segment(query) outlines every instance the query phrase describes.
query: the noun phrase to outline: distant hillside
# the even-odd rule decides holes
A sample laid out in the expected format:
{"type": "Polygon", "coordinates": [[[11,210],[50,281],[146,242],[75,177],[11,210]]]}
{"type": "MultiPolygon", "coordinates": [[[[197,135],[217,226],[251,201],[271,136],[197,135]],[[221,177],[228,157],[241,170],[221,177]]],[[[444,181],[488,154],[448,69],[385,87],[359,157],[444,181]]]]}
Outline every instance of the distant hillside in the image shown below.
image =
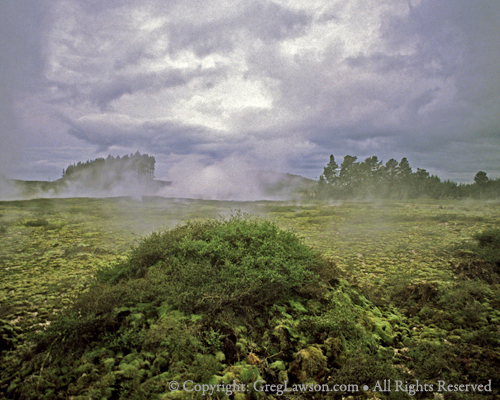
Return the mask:
{"type": "Polygon", "coordinates": [[[248,171],[248,175],[256,178],[261,183],[262,187],[268,194],[273,195],[285,194],[308,195],[313,192],[314,189],[317,185],[317,181],[300,176],[287,173],[280,173],[268,171],[248,171]]]}

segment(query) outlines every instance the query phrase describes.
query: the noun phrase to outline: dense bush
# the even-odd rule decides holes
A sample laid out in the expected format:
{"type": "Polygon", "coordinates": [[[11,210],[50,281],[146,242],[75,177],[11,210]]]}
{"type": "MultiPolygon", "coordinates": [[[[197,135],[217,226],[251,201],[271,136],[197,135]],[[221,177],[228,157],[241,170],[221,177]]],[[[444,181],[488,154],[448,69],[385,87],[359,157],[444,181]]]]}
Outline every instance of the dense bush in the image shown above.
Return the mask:
{"type": "Polygon", "coordinates": [[[456,248],[454,253],[458,260],[454,265],[454,272],[458,275],[470,279],[480,279],[490,283],[500,283],[500,229],[496,228],[492,228],[483,231],[473,236],[475,242],[463,244],[456,248]]]}
{"type": "Polygon", "coordinates": [[[273,222],[255,221],[237,216],[227,220],[212,220],[201,222],[193,222],[162,233],[154,233],[144,239],[133,252],[128,261],[117,269],[100,273],[101,281],[113,282],[154,276],[161,280],[165,298],[175,307],[189,313],[202,311],[212,313],[228,308],[234,312],[250,312],[268,307],[278,300],[284,301],[294,294],[317,290],[321,283],[334,282],[336,269],[333,264],[319,256],[315,251],[308,247],[292,232],[280,230],[273,222]]]}
{"type": "Polygon", "coordinates": [[[482,258],[487,262],[495,265],[497,274],[500,270],[500,229],[496,228],[492,228],[484,231],[473,236],[477,241],[477,247],[474,249],[478,256],[482,258]]]}

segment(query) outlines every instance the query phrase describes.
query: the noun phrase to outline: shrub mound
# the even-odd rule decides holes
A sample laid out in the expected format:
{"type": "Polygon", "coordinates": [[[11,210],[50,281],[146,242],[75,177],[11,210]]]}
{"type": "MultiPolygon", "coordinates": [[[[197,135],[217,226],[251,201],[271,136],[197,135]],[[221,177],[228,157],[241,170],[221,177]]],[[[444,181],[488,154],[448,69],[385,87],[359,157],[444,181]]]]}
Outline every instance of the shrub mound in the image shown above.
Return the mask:
{"type": "MultiPolygon", "coordinates": [[[[190,222],[168,231],[152,234],[144,239],[123,264],[98,272],[94,285],[44,330],[33,335],[34,346],[26,352],[24,360],[10,360],[0,386],[10,398],[102,398],[106,399],[203,398],[203,393],[192,390],[194,384],[220,385],[211,394],[212,398],[268,398],[272,393],[254,387],[253,383],[260,380],[270,384],[344,384],[351,383],[373,387],[377,380],[405,378],[403,370],[392,367],[393,351],[383,351],[383,345],[394,346],[409,334],[399,315],[383,316],[381,311],[342,280],[334,264],[307,246],[293,233],[279,229],[274,223],[254,220],[238,215],[229,219],[190,222]],[[234,395],[226,384],[248,385],[248,391],[234,395]],[[170,391],[170,381],[181,382],[181,391],[170,391]],[[192,381],[183,388],[184,381],[192,381]]],[[[315,394],[302,391],[301,398],[312,398],[315,394]]],[[[336,398],[339,392],[330,392],[322,397],[336,398]]]]}
{"type": "Polygon", "coordinates": [[[490,283],[500,283],[500,229],[496,228],[491,228],[474,235],[475,242],[460,246],[456,249],[455,254],[459,257],[459,261],[454,266],[454,272],[458,275],[470,279],[480,279],[490,283]]]}
{"type": "Polygon", "coordinates": [[[322,283],[333,282],[335,278],[334,265],[303,244],[294,233],[279,229],[275,224],[265,221],[256,222],[238,215],[228,220],[211,220],[203,222],[190,222],[175,229],[160,233],[154,233],[144,239],[134,251],[127,263],[117,269],[101,272],[100,277],[101,281],[118,282],[127,279],[154,277],[162,281],[162,290],[172,306],[187,313],[200,312],[212,313],[227,309],[235,313],[261,311],[279,300],[285,300],[300,292],[314,291],[322,283]]]}

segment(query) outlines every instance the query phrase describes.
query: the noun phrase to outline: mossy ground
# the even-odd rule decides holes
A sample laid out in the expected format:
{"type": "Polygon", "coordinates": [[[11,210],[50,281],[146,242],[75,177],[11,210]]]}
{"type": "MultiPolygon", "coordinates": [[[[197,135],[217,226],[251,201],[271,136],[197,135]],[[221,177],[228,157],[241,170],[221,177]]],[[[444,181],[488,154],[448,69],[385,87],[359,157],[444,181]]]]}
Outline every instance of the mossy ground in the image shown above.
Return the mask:
{"type": "MultiPolygon", "coordinates": [[[[0,202],[0,315],[3,325],[1,388],[10,397],[64,398],[79,395],[104,398],[140,398],[152,393],[160,397],[182,396],[182,392],[170,393],[165,388],[166,381],[191,379],[195,382],[241,381],[250,382],[261,378],[268,382],[335,382],[373,385],[376,380],[394,378],[432,382],[441,379],[454,383],[486,383],[491,379],[494,392],[485,396],[497,396],[500,383],[500,296],[498,282],[464,272],[461,263],[470,262],[474,235],[500,226],[500,202],[437,201],[323,204],[300,205],[282,202],[255,202],[249,203],[176,200],[149,198],[140,202],[123,199],[61,199],[0,202]],[[163,303],[133,299],[111,316],[118,330],[93,346],[91,341],[78,357],[70,357],[71,361],[50,351],[23,361],[22,357],[33,353],[29,335],[59,321],[57,315],[75,304],[77,297],[89,290],[96,272],[103,267],[124,262],[130,254],[130,247],[145,234],[187,220],[199,220],[229,213],[237,209],[275,221],[278,226],[298,232],[306,244],[321,252],[336,264],[340,280],[325,298],[284,298],[266,309],[265,317],[253,322],[254,328],[244,321],[239,325],[209,324],[203,318],[203,310],[178,310],[163,303]]],[[[120,296],[131,291],[118,285],[102,295],[120,296]]],[[[402,393],[367,393],[352,393],[360,397],[406,395],[402,393]]],[[[474,398],[474,394],[447,393],[446,398],[474,398]]]]}

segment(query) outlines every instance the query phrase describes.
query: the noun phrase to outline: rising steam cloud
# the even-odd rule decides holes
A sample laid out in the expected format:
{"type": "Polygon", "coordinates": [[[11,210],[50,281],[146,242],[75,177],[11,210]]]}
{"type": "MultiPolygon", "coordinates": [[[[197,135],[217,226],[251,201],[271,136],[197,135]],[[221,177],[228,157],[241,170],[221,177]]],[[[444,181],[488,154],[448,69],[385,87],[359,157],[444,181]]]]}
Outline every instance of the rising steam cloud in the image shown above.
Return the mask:
{"type": "Polygon", "coordinates": [[[280,191],[273,190],[284,176],[252,170],[250,166],[244,162],[231,157],[207,166],[193,157],[190,157],[175,165],[170,172],[172,185],[164,188],[158,193],[163,196],[215,200],[237,200],[242,201],[282,199],[287,197],[286,190],[280,191]]]}
{"type": "Polygon", "coordinates": [[[269,200],[287,200],[297,196],[297,190],[305,189],[304,177],[256,170],[247,163],[232,156],[208,165],[197,156],[188,156],[175,164],[168,170],[168,181],[141,178],[133,169],[123,171],[113,167],[96,170],[91,168],[78,170],[69,177],[53,182],[25,182],[4,179],[0,181],[0,200],[28,199],[33,198],[98,197],[113,197],[124,196],[140,199],[144,196],[159,196],[171,198],[187,198],[194,199],[244,201],[269,200]]]}

